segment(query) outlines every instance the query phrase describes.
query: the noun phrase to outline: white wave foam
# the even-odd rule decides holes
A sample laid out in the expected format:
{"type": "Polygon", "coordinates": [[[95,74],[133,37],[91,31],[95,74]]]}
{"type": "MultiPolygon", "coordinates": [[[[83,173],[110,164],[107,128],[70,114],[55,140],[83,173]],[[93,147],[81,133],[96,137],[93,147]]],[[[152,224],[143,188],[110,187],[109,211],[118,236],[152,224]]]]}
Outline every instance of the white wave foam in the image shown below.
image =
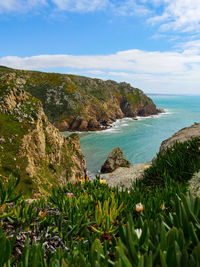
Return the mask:
{"type": "Polygon", "coordinates": [[[78,132],[81,136],[82,135],[90,133],[102,134],[109,133],[107,134],[114,133],[118,133],[122,132],[124,127],[127,127],[131,125],[129,124],[136,123],[138,122],[136,121],[146,120],[154,118],[158,118],[162,116],[174,114],[173,113],[172,111],[168,109],[164,109],[164,112],[160,113],[156,115],[151,115],[146,117],[138,116],[136,118],[132,118],[126,117],[121,119],[117,119],[116,121],[111,124],[110,125],[107,129],[99,131],[90,131],[84,132],[76,131],[77,134],[78,132]]]}

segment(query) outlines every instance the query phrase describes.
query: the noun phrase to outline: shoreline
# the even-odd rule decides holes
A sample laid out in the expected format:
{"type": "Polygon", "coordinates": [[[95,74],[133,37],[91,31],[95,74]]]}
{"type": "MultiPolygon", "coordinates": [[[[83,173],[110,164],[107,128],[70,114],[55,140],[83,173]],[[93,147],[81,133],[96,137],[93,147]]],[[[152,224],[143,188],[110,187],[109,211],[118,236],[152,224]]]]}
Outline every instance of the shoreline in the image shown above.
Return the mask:
{"type": "Polygon", "coordinates": [[[61,131],[61,134],[67,134],[63,136],[66,137],[70,135],[71,134],[76,133],[80,134],[95,133],[104,133],[109,131],[113,129],[116,125],[117,124],[121,122],[122,124],[125,121],[138,121],[147,119],[156,118],[160,117],[161,116],[166,114],[167,115],[172,113],[167,110],[169,109],[160,109],[161,111],[157,114],[146,116],[137,116],[133,118],[127,117],[123,117],[125,118],[118,119],[109,125],[110,126],[105,127],[105,129],[99,130],[81,131],[69,131],[71,130],[65,131],[61,131]]]}

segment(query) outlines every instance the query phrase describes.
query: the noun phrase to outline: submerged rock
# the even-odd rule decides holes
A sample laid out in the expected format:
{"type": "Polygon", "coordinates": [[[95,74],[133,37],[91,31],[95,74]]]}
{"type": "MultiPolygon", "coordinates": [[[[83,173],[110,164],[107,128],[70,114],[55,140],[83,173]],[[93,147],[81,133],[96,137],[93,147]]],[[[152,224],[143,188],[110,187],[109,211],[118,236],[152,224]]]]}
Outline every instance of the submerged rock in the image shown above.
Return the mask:
{"type": "Polygon", "coordinates": [[[121,167],[125,167],[129,168],[130,166],[130,162],[126,160],[123,154],[123,153],[119,147],[115,147],[117,148],[114,148],[110,154],[109,154],[107,159],[101,168],[101,173],[108,173],[112,172],[118,168],[121,167]]]}

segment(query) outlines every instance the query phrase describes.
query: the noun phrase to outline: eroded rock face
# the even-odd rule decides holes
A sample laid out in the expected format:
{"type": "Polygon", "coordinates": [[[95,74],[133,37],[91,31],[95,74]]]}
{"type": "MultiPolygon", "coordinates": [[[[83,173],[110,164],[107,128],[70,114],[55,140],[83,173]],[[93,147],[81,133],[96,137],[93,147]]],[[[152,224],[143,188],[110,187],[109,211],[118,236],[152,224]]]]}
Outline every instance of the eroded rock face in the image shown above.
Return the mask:
{"type": "Polygon", "coordinates": [[[197,137],[200,137],[200,122],[189,127],[184,128],[177,132],[169,138],[163,141],[161,145],[160,150],[161,153],[166,150],[167,147],[169,147],[173,146],[175,142],[179,142],[182,143],[186,141],[190,140],[197,137]]]}
{"type": "Polygon", "coordinates": [[[196,173],[195,173],[192,178],[189,182],[189,189],[193,196],[196,197],[200,197],[200,171],[196,173]]]}
{"type": "Polygon", "coordinates": [[[51,187],[58,185],[64,185],[69,181],[74,181],[85,174],[86,166],[86,162],[80,148],[79,137],[77,134],[70,135],[68,138],[64,138],[61,134],[58,129],[51,124],[44,113],[41,102],[22,89],[25,82],[18,79],[16,87],[13,87],[12,79],[13,75],[7,75],[6,86],[5,85],[5,79],[0,76],[0,174],[3,178],[8,177],[10,173],[21,176],[21,180],[19,188],[26,196],[37,197],[43,195],[47,195],[50,191],[51,187]]]}
{"type": "Polygon", "coordinates": [[[151,99],[144,94],[141,90],[134,88],[129,84],[124,82],[120,83],[111,80],[105,81],[72,75],[59,74],[55,73],[46,73],[30,71],[23,71],[5,68],[0,67],[0,74],[1,78],[4,83],[5,88],[9,87],[7,81],[15,87],[26,91],[42,101],[44,111],[49,121],[57,127],[61,131],[91,131],[104,129],[119,118],[129,117],[133,118],[138,115],[143,116],[158,114],[159,111],[151,99]]]}
{"type": "Polygon", "coordinates": [[[108,173],[112,172],[116,169],[120,167],[125,167],[129,168],[130,166],[130,162],[126,160],[123,154],[123,153],[119,147],[115,147],[117,148],[114,148],[110,154],[109,154],[107,159],[101,168],[101,173],[108,173]]]}

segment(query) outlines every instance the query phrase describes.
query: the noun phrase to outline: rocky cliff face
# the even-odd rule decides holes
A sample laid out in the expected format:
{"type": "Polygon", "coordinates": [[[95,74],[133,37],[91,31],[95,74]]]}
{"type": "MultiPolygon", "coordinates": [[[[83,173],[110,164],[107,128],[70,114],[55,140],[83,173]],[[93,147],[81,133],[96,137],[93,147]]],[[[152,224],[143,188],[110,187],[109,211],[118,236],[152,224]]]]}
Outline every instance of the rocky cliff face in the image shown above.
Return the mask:
{"type": "Polygon", "coordinates": [[[25,195],[32,196],[36,196],[48,194],[52,186],[61,185],[66,184],[67,180],[71,181],[75,181],[77,177],[83,176],[86,168],[86,163],[81,151],[79,143],[79,138],[77,134],[74,134],[65,139],[56,128],[49,122],[43,111],[41,102],[24,90],[24,85],[27,83],[25,78],[16,77],[15,73],[11,71],[0,75],[0,175],[5,180],[11,173],[14,175],[20,175],[21,181],[19,188],[25,195]]]}
{"type": "Polygon", "coordinates": [[[190,140],[194,138],[200,137],[200,123],[197,123],[189,127],[184,128],[177,132],[169,138],[163,141],[160,148],[160,152],[162,153],[168,147],[169,147],[173,146],[175,142],[179,142],[182,143],[186,141],[190,140]]]}
{"type": "Polygon", "coordinates": [[[61,131],[70,130],[72,131],[77,130],[81,131],[94,130],[100,130],[105,128],[117,119],[126,117],[147,116],[155,114],[159,112],[152,100],[145,95],[141,90],[132,87],[126,83],[119,83],[112,81],[103,81],[99,79],[94,79],[72,75],[68,75],[52,73],[47,73],[28,71],[23,71],[5,68],[0,68],[0,76],[6,78],[6,74],[9,74],[10,82],[15,86],[20,86],[21,88],[42,101],[44,111],[50,121],[61,131]]]}

